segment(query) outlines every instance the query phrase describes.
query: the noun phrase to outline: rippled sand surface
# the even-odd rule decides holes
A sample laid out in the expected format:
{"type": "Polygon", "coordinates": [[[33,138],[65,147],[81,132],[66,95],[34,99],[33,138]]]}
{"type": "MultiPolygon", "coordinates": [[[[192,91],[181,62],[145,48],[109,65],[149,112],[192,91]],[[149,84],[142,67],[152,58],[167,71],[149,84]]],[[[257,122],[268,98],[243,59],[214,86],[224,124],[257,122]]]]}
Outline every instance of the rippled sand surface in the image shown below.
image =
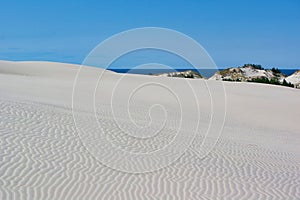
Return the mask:
{"type": "Polygon", "coordinates": [[[276,86],[245,83],[224,83],[226,103],[220,94],[214,94],[214,90],[220,89],[214,81],[195,80],[137,75],[121,75],[99,69],[86,67],[83,76],[79,77],[73,101],[72,96],[74,82],[80,66],[60,63],[40,62],[12,62],[0,61],[0,199],[173,199],[300,199],[300,127],[299,123],[300,111],[299,105],[300,95],[299,90],[276,86]],[[171,144],[177,135],[181,135],[182,144],[156,157],[148,163],[136,162],[141,157],[129,157],[128,163],[124,163],[121,151],[116,151],[116,147],[137,156],[153,153],[171,144]],[[223,128],[220,136],[215,124],[211,123],[212,119],[222,120],[224,116],[223,104],[227,109],[223,128]],[[112,146],[97,146],[101,138],[97,131],[97,127],[112,146]],[[104,75],[97,88],[89,82],[100,74],[104,75]],[[191,136],[195,136],[187,149],[185,143],[191,136]],[[179,156],[173,163],[170,159],[176,152],[179,156]],[[196,119],[198,109],[201,117],[196,119]],[[215,146],[208,142],[210,137],[215,146]],[[206,133],[212,133],[206,137],[206,133]],[[190,91],[196,92],[191,95],[190,91]]]}

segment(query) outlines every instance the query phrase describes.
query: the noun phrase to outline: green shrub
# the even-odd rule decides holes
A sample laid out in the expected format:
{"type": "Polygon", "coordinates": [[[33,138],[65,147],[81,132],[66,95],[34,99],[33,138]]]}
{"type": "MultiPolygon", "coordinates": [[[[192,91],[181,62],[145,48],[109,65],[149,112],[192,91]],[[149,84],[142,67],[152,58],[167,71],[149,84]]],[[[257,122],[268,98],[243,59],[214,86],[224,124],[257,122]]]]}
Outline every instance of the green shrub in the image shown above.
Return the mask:
{"type": "Polygon", "coordinates": [[[289,82],[289,83],[284,79],[282,83],[279,82],[281,81],[277,80],[279,79],[273,78],[269,80],[269,79],[265,77],[260,77],[262,78],[255,78],[251,80],[248,80],[248,82],[254,82],[268,84],[276,85],[280,85],[290,87],[294,87],[294,85],[289,82]]]}
{"type": "Polygon", "coordinates": [[[278,68],[274,68],[274,67],[270,70],[275,74],[280,74],[281,72],[278,68]]]}
{"type": "Polygon", "coordinates": [[[243,67],[251,66],[252,67],[259,70],[263,70],[264,69],[261,65],[253,64],[244,64],[243,67]]]}

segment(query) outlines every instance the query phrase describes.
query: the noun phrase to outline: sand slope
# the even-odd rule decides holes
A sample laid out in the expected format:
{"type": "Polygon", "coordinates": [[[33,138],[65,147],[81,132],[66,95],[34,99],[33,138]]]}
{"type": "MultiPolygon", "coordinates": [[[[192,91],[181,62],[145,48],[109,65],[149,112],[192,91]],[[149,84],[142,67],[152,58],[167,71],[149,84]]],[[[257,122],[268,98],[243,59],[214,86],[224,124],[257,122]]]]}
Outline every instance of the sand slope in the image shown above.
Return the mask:
{"type": "MultiPolygon", "coordinates": [[[[43,62],[14,62],[0,61],[0,199],[300,199],[300,147],[299,105],[300,95],[299,90],[284,87],[246,83],[225,83],[227,102],[227,115],[223,132],[217,144],[206,158],[198,159],[199,143],[203,138],[201,132],[193,144],[179,160],[167,167],[154,172],[135,174],[117,171],[102,164],[93,157],[83,145],[75,126],[72,111],[72,92],[73,84],[79,66],[67,64],[43,62]]],[[[96,93],[98,121],[112,141],[124,149],[137,152],[148,151],[164,146],[170,141],[178,124],[177,102],[169,99],[163,90],[150,88],[136,93],[134,102],[131,108],[132,117],[142,124],[149,120],[146,114],[150,104],[154,102],[166,105],[171,116],[162,135],[158,135],[148,142],[126,139],[124,134],[117,129],[109,103],[111,92],[120,75],[112,72],[106,72],[96,93]]],[[[135,132],[132,123],[122,116],[124,101],[122,94],[135,85],[148,81],[170,84],[182,90],[186,80],[175,78],[155,77],[136,75],[126,75],[117,89],[115,106],[118,120],[124,129],[135,132]]],[[[197,97],[202,116],[200,123],[202,128],[206,130],[210,117],[210,103],[207,92],[203,89],[206,82],[213,89],[216,81],[188,80],[189,84],[198,91],[197,97]]],[[[159,112],[154,112],[152,129],[145,129],[144,134],[150,134],[159,126],[160,118],[159,112]]],[[[82,81],[89,86],[89,78],[103,69],[87,68],[86,77],[82,81]]],[[[81,109],[75,112],[87,120],[91,115],[85,112],[85,103],[83,101],[81,109]]],[[[193,121],[187,116],[184,130],[187,134],[194,129],[189,124],[193,121]]],[[[191,100],[187,99],[183,101],[191,111],[195,108],[191,100]]],[[[82,94],[89,94],[89,87],[82,94]]]]}

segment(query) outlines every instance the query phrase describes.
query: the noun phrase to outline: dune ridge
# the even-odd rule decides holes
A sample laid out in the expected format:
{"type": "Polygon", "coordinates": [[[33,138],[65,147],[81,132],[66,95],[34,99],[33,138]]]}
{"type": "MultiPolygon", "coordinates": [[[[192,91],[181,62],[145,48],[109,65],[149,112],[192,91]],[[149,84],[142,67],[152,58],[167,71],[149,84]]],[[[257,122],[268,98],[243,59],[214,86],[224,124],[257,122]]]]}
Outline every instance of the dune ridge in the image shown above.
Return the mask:
{"type": "MultiPolygon", "coordinates": [[[[300,127],[296,120],[300,113],[297,108],[300,97],[299,91],[293,89],[267,85],[243,83],[224,83],[227,97],[227,115],[223,132],[214,149],[203,159],[199,159],[198,155],[201,150],[200,144],[204,137],[201,132],[187,151],[174,163],[162,169],[152,172],[136,174],[121,172],[110,168],[97,160],[83,145],[75,126],[72,111],[72,88],[79,65],[37,62],[14,63],[0,61],[0,199],[300,199],[300,156],[299,152],[300,136],[300,127]],[[43,65],[43,70],[36,70],[43,65]]],[[[130,151],[148,152],[167,144],[173,136],[179,121],[175,100],[170,102],[168,113],[172,114],[163,132],[155,137],[142,141],[127,137],[119,129],[113,118],[110,105],[106,99],[101,97],[109,95],[112,87],[111,83],[116,81],[121,75],[106,71],[103,81],[104,86],[99,88],[97,119],[112,141],[130,151]]],[[[164,99],[153,97],[152,90],[138,93],[131,111],[134,119],[139,119],[138,123],[145,124],[150,119],[144,114],[148,109],[147,105],[155,100],[165,104],[164,99]]],[[[121,90],[136,83],[156,80],[181,86],[186,80],[134,75],[126,75],[121,90]]],[[[208,97],[198,96],[203,118],[200,121],[201,129],[206,130],[210,118],[208,97]]],[[[134,125],[123,116],[118,115],[122,126],[127,130],[135,130],[134,125]]],[[[188,80],[193,87],[198,88],[205,96],[204,80],[188,80]]],[[[93,118],[93,113],[87,113],[82,110],[77,110],[85,119],[93,118]]],[[[92,74],[103,69],[89,68],[86,79],[92,74]]],[[[116,108],[117,112],[123,109],[122,102],[117,102],[120,108],[116,108]]],[[[192,131],[187,123],[184,132],[192,131]]],[[[215,81],[205,81],[213,87],[215,81]]],[[[159,120],[151,127],[155,129],[159,124],[159,120]]],[[[149,135],[154,130],[149,128],[149,135]]]]}

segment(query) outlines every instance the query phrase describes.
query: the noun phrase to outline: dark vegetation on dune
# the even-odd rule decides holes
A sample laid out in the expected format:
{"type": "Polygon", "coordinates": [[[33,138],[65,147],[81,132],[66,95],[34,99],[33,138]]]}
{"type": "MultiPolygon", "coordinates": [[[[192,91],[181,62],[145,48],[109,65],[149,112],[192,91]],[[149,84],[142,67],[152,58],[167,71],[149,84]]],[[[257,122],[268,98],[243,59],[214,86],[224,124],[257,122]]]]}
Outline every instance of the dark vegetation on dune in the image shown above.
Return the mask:
{"type": "MultiPolygon", "coordinates": [[[[282,73],[278,68],[274,68],[274,66],[271,70],[275,78],[268,79],[267,77],[258,77],[247,80],[247,82],[263,83],[266,84],[279,85],[289,87],[293,87],[295,86],[291,83],[286,81],[285,78],[281,83],[279,80],[280,74],[282,74],[282,73]]],[[[251,67],[255,69],[261,70],[265,70],[261,65],[253,64],[244,64],[243,66],[238,68],[233,71],[235,72],[239,72],[240,68],[247,67],[251,67]]],[[[242,80],[238,78],[233,80],[234,79],[226,78],[221,79],[224,81],[241,82],[242,80]]],[[[220,71],[220,74],[223,75],[224,73],[224,75],[229,73],[229,69],[227,69],[220,71]]]]}

